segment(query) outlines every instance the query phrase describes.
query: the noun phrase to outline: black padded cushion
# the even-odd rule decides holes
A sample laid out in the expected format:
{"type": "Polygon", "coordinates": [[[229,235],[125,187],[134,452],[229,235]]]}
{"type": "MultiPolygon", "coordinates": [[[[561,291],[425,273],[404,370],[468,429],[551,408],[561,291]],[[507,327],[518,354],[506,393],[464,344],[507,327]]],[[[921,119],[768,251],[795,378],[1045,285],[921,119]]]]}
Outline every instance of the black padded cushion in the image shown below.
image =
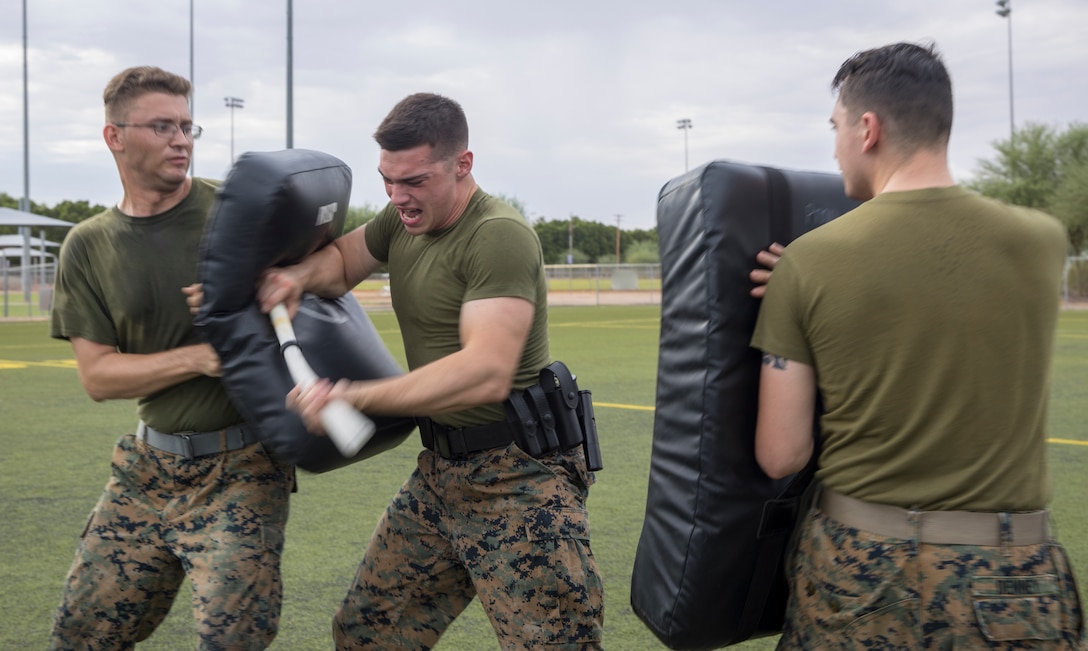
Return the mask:
{"type": "Polygon", "coordinates": [[[776,240],[783,244],[853,208],[857,204],[844,196],[841,178],[837,175],[783,170],[716,160],[668,182],[659,193],[657,216],[663,287],[655,419],[646,512],[632,573],[631,602],[638,617],[672,649],[711,649],[780,631],[784,609],[785,587],[778,545],[784,546],[798,498],[790,489],[790,478],[773,481],[762,472],[753,456],[761,353],[749,346],[760,302],[749,295],[756,254],[776,240]]]}
{"type": "MultiPolygon", "coordinates": [[[[240,156],[217,195],[203,239],[199,275],[205,298],[195,322],[198,333],[215,348],[221,359],[225,387],[248,424],[256,428],[266,448],[277,457],[312,472],[323,472],[367,458],[401,444],[416,424],[408,417],[374,417],[377,430],[372,440],[351,459],[342,457],[329,438],[308,432],[300,418],[284,406],[285,396],[294,386],[269,319],[256,304],[256,283],[263,269],[294,263],[341,235],[349,203],[351,188],[351,169],[340,160],[323,152],[294,149],[274,152],[250,152],[240,156]]],[[[332,300],[306,294],[292,323],[303,354],[318,376],[334,379],[376,379],[403,374],[358,302],[349,293],[332,300]]]]}

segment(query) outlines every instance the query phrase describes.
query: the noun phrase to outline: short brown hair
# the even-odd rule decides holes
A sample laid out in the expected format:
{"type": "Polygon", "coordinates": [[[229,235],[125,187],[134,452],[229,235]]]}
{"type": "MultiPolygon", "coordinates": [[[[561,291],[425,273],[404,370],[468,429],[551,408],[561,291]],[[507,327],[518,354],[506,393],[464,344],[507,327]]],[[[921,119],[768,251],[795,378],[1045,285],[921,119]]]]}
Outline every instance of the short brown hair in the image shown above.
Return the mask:
{"type": "Polygon", "coordinates": [[[447,160],[468,148],[468,129],[467,120],[461,106],[453,100],[433,93],[417,93],[404,98],[390,112],[382,122],[374,134],[375,139],[383,150],[392,152],[410,149],[423,145],[434,146],[434,160],[447,160]]]}
{"type": "Polygon", "coordinates": [[[107,122],[124,121],[132,102],[144,94],[156,92],[189,98],[193,87],[187,79],[159,68],[151,66],[140,66],[126,69],[114,76],[106,86],[103,95],[107,122]]]}

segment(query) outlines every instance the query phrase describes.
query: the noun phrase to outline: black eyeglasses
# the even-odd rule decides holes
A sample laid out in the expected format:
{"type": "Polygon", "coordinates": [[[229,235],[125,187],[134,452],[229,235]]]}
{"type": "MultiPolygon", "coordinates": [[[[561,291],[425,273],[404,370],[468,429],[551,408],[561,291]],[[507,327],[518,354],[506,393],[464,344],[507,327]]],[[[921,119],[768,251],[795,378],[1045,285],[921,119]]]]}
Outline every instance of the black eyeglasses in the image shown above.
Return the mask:
{"type": "Polygon", "coordinates": [[[157,136],[167,139],[171,139],[178,133],[179,129],[186,138],[190,140],[194,140],[199,139],[203,131],[202,127],[193,124],[179,125],[173,122],[165,121],[157,121],[149,123],[113,123],[114,126],[121,127],[139,127],[152,129],[157,136]]]}

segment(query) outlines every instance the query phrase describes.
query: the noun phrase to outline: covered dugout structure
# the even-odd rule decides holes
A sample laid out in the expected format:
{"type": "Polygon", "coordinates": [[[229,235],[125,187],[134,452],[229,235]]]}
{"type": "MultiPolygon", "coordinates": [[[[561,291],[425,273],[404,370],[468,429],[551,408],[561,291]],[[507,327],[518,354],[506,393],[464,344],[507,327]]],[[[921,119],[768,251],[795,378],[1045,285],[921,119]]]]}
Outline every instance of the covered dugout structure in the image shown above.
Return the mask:
{"type": "Polygon", "coordinates": [[[776,241],[785,244],[858,205],[844,195],[841,177],[832,174],[783,170],[728,161],[713,161],[668,182],[659,193],[657,216],[663,287],[655,419],[646,512],[632,574],[631,599],[634,612],[671,649],[712,649],[781,631],[786,593],[781,560],[812,470],[781,480],[770,480],[758,466],[753,453],[761,354],[749,346],[760,302],[749,295],[756,254],[776,241]]]}
{"type": "MultiPolygon", "coordinates": [[[[46,258],[52,255],[44,252],[44,246],[36,246],[32,241],[37,242],[44,241],[44,235],[38,238],[31,238],[31,232],[33,228],[59,227],[68,229],[76,224],[11,208],[0,207],[0,226],[17,227],[19,241],[14,247],[20,249],[19,266],[20,272],[19,284],[23,295],[23,301],[29,305],[33,280],[30,267],[32,257],[46,258]]],[[[11,245],[5,244],[4,254],[0,256],[0,274],[3,278],[2,282],[3,300],[3,317],[9,316],[9,295],[10,289],[9,269],[15,265],[8,264],[11,245]]]]}

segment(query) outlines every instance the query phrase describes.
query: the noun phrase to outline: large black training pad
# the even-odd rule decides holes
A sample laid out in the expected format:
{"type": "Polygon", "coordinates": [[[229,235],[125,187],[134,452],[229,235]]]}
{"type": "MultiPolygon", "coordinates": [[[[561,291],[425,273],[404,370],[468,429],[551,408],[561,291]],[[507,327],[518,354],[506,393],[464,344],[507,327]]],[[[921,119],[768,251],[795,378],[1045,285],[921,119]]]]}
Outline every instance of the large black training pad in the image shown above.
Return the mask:
{"type": "Polygon", "coordinates": [[[857,204],[846,197],[839,175],[784,170],[715,160],[666,183],[658,197],[657,220],[662,270],[662,310],[653,443],[646,511],[632,574],[631,601],[636,614],[671,649],[712,649],[781,631],[786,593],[782,562],[785,541],[794,522],[801,492],[812,474],[773,481],[760,470],[753,454],[761,354],[749,346],[760,302],[749,295],[756,254],[776,240],[783,244],[853,208],[857,204]]]}
{"type": "MultiPolygon", "coordinates": [[[[341,235],[351,195],[351,169],[337,158],[321,152],[293,149],[273,152],[250,152],[240,156],[220,189],[203,237],[199,275],[205,296],[195,323],[199,334],[215,348],[221,360],[224,386],[250,426],[254,426],[271,454],[311,472],[323,472],[376,455],[403,442],[416,424],[407,417],[373,417],[377,430],[372,439],[352,458],[343,458],[329,438],[309,433],[299,416],[285,407],[285,396],[294,386],[268,315],[262,313],[256,301],[256,285],[261,272],[268,267],[293,264],[341,235]]],[[[349,293],[332,300],[306,294],[292,324],[303,355],[318,376],[334,379],[378,379],[403,374],[358,302],[349,293]]]]}

